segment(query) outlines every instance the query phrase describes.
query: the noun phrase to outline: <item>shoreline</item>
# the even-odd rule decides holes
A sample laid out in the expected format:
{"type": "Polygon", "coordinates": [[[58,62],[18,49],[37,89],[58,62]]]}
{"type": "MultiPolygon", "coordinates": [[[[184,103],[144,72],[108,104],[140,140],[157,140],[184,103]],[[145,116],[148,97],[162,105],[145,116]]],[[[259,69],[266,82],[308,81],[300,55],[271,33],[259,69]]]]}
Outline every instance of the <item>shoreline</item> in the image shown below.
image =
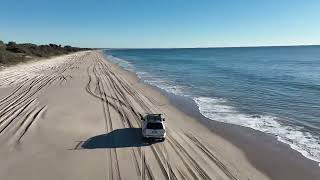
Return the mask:
{"type": "Polygon", "coordinates": [[[90,179],[132,179],[136,180],[145,179],[218,179],[233,180],[302,179],[318,179],[319,175],[315,173],[307,166],[300,169],[303,165],[295,159],[288,161],[278,154],[267,154],[266,146],[258,148],[260,144],[252,144],[256,138],[257,132],[251,131],[221,123],[215,124],[197,116],[196,111],[189,111],[188,108],[195,109],[191,106],[183,106],[185,99],[180,99],[176,96],[167,95],[156,88],[142,82],[135,73],[126,70],[111,62],[99,51],[87,51],[59,57],[54,60],[46,60],[34,62],[25,65],[17,66],[1,72],[3,77],[0,81],[0,109],[1,113],[0,134],[0,160],[0,179],[69,179],[83,180],[90,179]],[[162,113],[166,119],[167,137],[164,142],[144,143],[141,136],[141,124],[140,115],[147,113],[162,113]],[[272,166],[262,165],[256,162],[269,162],[272,166]],[[239,148],[242,144],[249,149],[239,148]],[[292,163],[298,163],[302,166],[297,166],[292,163]],[[275,164],[282,160],[283,164],[275,164]]]}
{"type": "Polygon", "coordinates": [[[0,160],[0,179],[71,179],[81,180],[92,179],[128,179],[132,180],[149,179],[204,179],[243,180],[254,179],[265,180],[270,179],[253,166],[239,149],[227,141],[212,133],[200,122],[176,109],[162,93],[140,82],[136,76],[107,61],[99,51],[88,51],[60,57],[54,60],[45,60],[10,68],[1,72],[3,77],[0,81],[1,92],[0,97],[1,120],[0,129],[0,160]],[[144,142],[141,133],[141,120],[139,116],[146,113],[162,113],[166,119],[167,137],[164,142],[144,142]]]}
{"type": "MultiPolygon", "coordinates": [[[[234,145],[244,152],[249,161],[258,169],[260,170],[272,179],[315,179],[320,177],[319,167],[319,163],[307,158],[297,151],[291,148],[288,144],[278,141],[274,135],[269,134],[246,127],[215,121],[205,117],[200,112],[197,105],[192,99],[171,93],[157,87],[149,84],[140,79],[136,73],[125,69],[119,65],[112,62],[116,66],[124,71],[126,71],[136,77],[141,83],[150,88],[160,92],[169,100],[170,104],[189,116],[196,119],[213,133],[221,137],[234,145]],[[262,154],[267,157],[261,157],[262,154]]],[[[105,57],[107,59],[106,55],[102,52],[105,57]]]]}
{"type": "Polygon", "coordinates": [[[164,92],[173,105],[185,113],[197,119],[207,127],[214,133],[220,136],[230,142],[244,152],[251,163],[257,168],[266,174],[272,179],[306,179],[310,176],[311,179],[320,177],[319,167],[319,163],[307,158],[297,151],[291,148],[288,144],[278,141],[274,135],[269,134],[246,127],[215,121],[205,117],[199,112],[195,103],[193,102],[193,107],[186,107],[184,101],[193,101],[191,100],[186,100],[185,97],[178,97],[178,101],[175,94],[171,94],[164,92]],[[261,157],[262,154],[267,157],[261,157]]]}

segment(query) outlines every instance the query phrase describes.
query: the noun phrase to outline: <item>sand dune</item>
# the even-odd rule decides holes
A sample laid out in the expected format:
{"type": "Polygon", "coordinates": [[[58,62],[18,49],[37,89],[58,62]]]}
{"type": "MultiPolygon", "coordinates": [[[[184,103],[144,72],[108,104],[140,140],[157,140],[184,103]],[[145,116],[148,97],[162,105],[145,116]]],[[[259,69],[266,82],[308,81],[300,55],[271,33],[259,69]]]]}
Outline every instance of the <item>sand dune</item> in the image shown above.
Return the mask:
{"type": "Polygon", "coordinates": [[[224,139],[214,134],[196,120],[184,114],[171,105],[167,99],[159,92],[145,84],[141,83],[135,75],[122,69],[106,60],[99,51],[87,51],[12,67],[0,71],[0,179],[78,179],[213,179],[260,179],[269,179],[251,165],[241,151],[224,139]],[[140,115],[146,113],[163,113],[165,118],[168,131],[167,138],[164,142],[147,143],[142,140],[140,115]]]}

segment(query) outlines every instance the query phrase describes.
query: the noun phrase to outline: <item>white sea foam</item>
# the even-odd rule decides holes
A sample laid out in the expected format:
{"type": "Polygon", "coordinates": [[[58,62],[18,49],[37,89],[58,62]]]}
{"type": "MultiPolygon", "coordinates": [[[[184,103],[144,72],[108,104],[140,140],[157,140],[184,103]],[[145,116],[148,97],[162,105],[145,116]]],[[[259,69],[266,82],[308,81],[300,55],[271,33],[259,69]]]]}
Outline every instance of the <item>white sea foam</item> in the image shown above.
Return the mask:
{"type": "Polygon", "coordinates": [[[304,156],[308,158],[317,162],[320,162],[320,141],[319,137],[313,136],[311,133],[302,131],[303,127],[297,126],[284,125],[278,121],[276,117],[265,115],[253,115],[245,114],[240,112],[235,108],[228,105],[226,99],[217,99],[206,97],[198,97],[193,99],[197,104],[201,113],[206,117],[213,120],[242,126],[251,128],[266,133],[271,134],[276,136],[278,140],[289,145],[293,149],[299,152],[304,156]]]}
{"type": "Polygon", "coordinates": [[[120,58],[115,57],[111,55],[106,55],[107,59],[127,70],[131,71],[136,73],[139,78],[144,82],[164,90],[167,92],[179,95],[183,95],[183,90],[182,92],[183,87],[175,85],[169,81],[167,81],[161,78],[158,78],[151,74],[147,72],[135,69],[134,65],[127,61],[120,58]]]}
{"type": "Polygon", "coordinates": [[[107,57],[106,55],[107,59],[123,68],[130,71],[134,71],[134,69],[133,65],[129,62],[119,58],[115,57],[111,55],[107,55],[107,57]]]}
{"type": "MultiPolygon", "coordinates": [[[[271,134],[277,137],[277,140],[287,144],[293,149],[299,152],[305,157],[320,163],[320,141],[319,137],[313,136],[311,133],[303,131],[303,127],[286,125],[281,123],[276,117],[267,115],[251,115],[240,112],[234,107],[228,104],[227,100],[220,98],[198,97],[193,99],[197,104],[201,113],[202,114],[209,119],[221,122],[233,124],[251,128],[266,133],[271,134]]],[[[175,85],[174,83],[146,72],[135,69],[133,64],[122,59],[111,56],[108,56],[109,59],[124,68],[136,73],[140,79],[149,84],[157,87],[173,94],[191,97],[184,92],[184,87],[175,85]]]]}
{"type": "Polygon", "coordinates": [[[172,93],[178,95],[183,95],[183,87],[175,85],[173,85],[169,82],[171,81],[166,81],[159,78],[155,78],[145,79],[143,77],[141,78],[145,80],[143,81],[149,84],[164,90],[167,92],[172,93]]]}

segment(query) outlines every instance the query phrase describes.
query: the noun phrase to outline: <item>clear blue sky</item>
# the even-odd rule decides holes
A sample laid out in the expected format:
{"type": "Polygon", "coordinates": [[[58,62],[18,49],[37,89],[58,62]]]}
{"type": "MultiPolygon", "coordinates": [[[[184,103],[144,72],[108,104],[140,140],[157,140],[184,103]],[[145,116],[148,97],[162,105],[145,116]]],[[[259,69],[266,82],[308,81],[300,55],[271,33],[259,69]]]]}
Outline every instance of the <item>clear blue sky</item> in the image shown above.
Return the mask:
{"type": "Polygon", "coordinates": [[[244,46],[277,45],[287,45],[320,44],[320,0],[197,0],[191,1],[183,0],[87,0],[0,0],[0,39],[7,41],[42,43],[48,43],[67,44],[84,47],[199,47],[244,46]]]}

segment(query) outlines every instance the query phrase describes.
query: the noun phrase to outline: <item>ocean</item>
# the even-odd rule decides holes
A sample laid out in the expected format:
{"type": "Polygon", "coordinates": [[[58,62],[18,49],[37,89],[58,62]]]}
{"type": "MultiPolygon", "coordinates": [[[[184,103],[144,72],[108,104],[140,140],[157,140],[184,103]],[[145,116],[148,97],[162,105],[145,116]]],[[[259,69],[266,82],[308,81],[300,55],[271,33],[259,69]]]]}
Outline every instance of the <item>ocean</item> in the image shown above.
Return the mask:
{"type": "Polygon", "coordinates": [[[113,49],[105,50],[106,56],[115,63],[128,70],[135,72],[144,82],[162,89],[170,93],[192,99],[198,106],[200,113],[211,120],[243,126],[274,135],[280,141],[288,145],[309,159],[320,162],[320,46],[297,46],[295,47],[254,47],[232,48],[203,48],[181,49],[113,49]]]}

